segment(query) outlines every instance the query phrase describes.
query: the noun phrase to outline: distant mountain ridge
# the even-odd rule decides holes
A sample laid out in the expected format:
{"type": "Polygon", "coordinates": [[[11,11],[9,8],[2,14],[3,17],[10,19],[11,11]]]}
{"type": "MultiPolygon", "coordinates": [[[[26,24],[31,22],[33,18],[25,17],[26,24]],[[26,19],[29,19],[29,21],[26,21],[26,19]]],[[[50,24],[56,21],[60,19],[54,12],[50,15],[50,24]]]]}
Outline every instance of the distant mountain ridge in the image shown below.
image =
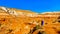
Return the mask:
{"type": "Polygon", "coordinates": [[[47,12],[39,13],[33,12],[29,10],[21,10],[13,8],[12,8],[0,7],[0,12],[7,12],[5,13],[9,12],[7,13],[18,15],[16,14],[23,15],[38,15],[42,14],[49,15],[60,15],[60,12],[47,12]]]}

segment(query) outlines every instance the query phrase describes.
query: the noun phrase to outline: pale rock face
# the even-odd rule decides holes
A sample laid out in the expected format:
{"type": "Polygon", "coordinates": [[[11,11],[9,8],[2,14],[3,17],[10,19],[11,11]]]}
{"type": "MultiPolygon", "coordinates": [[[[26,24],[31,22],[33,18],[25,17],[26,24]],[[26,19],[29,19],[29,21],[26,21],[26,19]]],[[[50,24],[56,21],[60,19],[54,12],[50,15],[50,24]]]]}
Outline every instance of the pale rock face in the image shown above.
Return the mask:
{"type": "Polygon", "coordinates": [[[45,12],[40,14],[42,14],[53,15],[60,15],[60,11],[56,12],[58,11],[54,12],[45,12]]]}
{"type": "Polygon", "coordinates": [[[9,13],[13,15],[17,15],[16,16],[18,15],[15,10],[11,11],[10,9],[9,12],[9,13]]]}
{"type": "Polygon", "coordinates": [[[14,15],[18,15],[17,14],[15,10],[9,10],[9,8],[1,7],[0,8],[0,9],[4,10],[4,12],[14,15]]]}
{"type": "Polygon", "coordinates": [[[1,9],[7,12],[7,8],[4,7],[0,7],[0,9],[1,9]]]}

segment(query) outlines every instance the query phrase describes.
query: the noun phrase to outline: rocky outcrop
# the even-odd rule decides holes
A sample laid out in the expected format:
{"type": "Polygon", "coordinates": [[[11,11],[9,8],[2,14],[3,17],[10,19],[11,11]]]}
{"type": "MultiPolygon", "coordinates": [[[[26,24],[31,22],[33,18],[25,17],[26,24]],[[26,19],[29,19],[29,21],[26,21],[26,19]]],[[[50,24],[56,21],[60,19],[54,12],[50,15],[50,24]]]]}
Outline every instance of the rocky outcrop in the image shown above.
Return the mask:
{"type": "Polygon", "coordinates": [[[60,12],[49,12],[41,13],[37,13],[27,10],[21,10],[13,8],[0,7],[0,34],[60,34],[60,12]]]}

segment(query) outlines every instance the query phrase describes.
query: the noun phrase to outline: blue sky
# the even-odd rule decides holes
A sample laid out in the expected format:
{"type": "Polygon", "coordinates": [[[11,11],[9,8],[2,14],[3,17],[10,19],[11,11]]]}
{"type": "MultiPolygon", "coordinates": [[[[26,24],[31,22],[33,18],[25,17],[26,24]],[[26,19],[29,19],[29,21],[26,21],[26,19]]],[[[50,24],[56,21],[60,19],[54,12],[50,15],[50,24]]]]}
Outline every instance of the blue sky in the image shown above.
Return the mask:
{"type": "Polygon", "coordinates": [[[60,0],[0,0],[0,6],[6,6],[7,7],[20,9],[25,10],[30,10],[34,12],[39,12],[37,13],[41,12],[52,11],[52,12],[55,11],[60,11],[60,0]]]}

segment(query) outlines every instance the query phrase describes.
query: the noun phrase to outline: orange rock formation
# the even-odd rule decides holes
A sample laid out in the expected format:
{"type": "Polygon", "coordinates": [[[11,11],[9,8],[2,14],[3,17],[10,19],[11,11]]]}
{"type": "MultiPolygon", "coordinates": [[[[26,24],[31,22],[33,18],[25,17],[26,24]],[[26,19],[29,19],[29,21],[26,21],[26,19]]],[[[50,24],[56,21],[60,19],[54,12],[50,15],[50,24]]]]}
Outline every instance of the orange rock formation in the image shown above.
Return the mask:
{"type": "Polygon", "coordinates": [[[41,14],[33,12],[26,10],[21,10],[10,8],[0,7],[0,34],[59,34],[60,32],[60,12],[55,12],[41,13],[41,14]]]}

